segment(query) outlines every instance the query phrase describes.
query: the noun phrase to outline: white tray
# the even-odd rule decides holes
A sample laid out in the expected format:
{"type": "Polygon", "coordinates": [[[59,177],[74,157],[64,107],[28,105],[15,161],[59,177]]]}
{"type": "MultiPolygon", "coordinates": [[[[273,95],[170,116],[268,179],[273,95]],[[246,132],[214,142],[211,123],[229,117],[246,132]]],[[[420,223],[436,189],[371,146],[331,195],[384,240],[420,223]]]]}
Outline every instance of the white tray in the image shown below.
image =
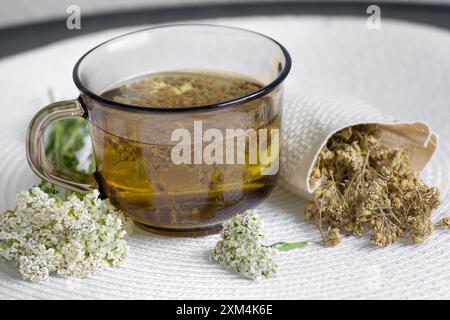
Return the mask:
{"type": "MultiPolygon", "coordinates": [[[[52,277],[46,284],[34,284],[21,280],[14,268],[4,263],[0,263],[0,298],[9,299],[27,298],[74,299],[93,298],[108,299],[125,298],[157,299],[161,298],[178,299],[222,299],[401,298],[450,298],[450,232],[439,230],[424,245],[412,246],[401,243],[385,248],[371,247],[367,238],[347,237],[341,246],[334,248],[309,247],[283,254],[279,257],[280,267],[279,276],[273,280],[254,282],[228,272],[208,260],[209,251],[217,240],[217,236],[198,238],[168,238],[137,232],[131,237],[129,262],[125,266],[106,270],[88,279],[67,279],[52,277]]],[[[287,93],[294,94],[310,87],[318,88],[328,93],[334,91],[362,98],[385,111],[405,120],[426,120],[440,136],[439,150],[423,174],[426,181],[441,188],[443,205],[434,213],[434,220],[450,212],[450,196],[449,192],[450,168],[450,36],[449,32],[426,26],[383,20],[381,31],[367,30],[364,16],[359,19],[280,16],[214,20],[209,22],[240,26],[266,33],[283,43],[291,53],[294,63],[292,73],[287,82],[287,93]]],[[[113,36],[136,28],[128,28],[89,35],[28,52],[0,61],[0,211],[13,206],[16,193],[37,181],[25,161],[24,142],[26,126],[37,110],[48,103],[47,88],[53,88],[57,99],[73,98],[77,93],[71,79],[71,70],[78,57],[95,45],[113,36]]],[[[266,225],[269,241],[291,241],[318,238],[317,229],[303,220],[304,201],[281,189],[277,189],[259,208],[266,225]]]]}

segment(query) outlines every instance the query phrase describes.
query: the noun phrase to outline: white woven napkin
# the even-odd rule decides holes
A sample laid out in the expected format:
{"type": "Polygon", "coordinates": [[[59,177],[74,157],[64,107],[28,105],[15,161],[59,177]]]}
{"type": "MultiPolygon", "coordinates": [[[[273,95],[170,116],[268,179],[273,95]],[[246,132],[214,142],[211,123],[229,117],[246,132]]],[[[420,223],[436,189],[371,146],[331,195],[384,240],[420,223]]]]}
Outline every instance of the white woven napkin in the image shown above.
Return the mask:
{"type": "Polygon", "coordinates": [[[280,158],[282,183],[287,189],[303,197],[310,198],[316,186],[309,178],[316,160],[321,150],[333,134],[344,128],[360,124],[379,124],[381,128],[381,141],[390,148],[404,147],[410,156],[411,165],[419,172],[424,168],[431,158],[436,148],[437,142],[437,137],[425,122],[399,122],[363,101],[353,98],[342,96],[328,96],[318,92],[312,92],[307,94],[287,98],[284,106],[282,127],[283,145],[280,158]]]}

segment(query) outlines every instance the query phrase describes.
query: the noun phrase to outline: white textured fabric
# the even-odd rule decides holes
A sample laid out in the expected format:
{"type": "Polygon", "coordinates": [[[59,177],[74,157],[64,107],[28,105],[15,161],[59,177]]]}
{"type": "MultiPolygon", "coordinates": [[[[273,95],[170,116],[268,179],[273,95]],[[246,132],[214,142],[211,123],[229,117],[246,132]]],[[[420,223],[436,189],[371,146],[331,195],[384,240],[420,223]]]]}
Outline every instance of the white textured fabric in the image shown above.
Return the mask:
{"type": "Polygon", "coordinates": [[[311,185],[309,178],[317,158],[320,152],[330,137],[339,130],[359,124],[381,124],[381,141],[390,148],[401,147],[408,151],[410,158],[415,161],[411,163],[419,173],[423,169],[431,158],[435,150],[437,142],[437,137],[425,123],[416,122],[412,123],[405,123],[399,122],[377,109],[358,99],[340,96],[328,97],[322,92],[311,92],[304,94],[295,94],[286,98],[285,106],[283,112],[283,147],[281,153],[281,172],[282,182],[288,190],[306,198],[310,197],[317,186],[311,185]]]}
{"type": "MultiPolygon", "coordinates": [[[[416,246],[401,243],[385,248],[373,248],[367,238],[346,237],[341,247],[329,248],[312,246],[284,253],[279,258],[280,268],[279,277],[267,281],[253,282],[226,271],[220,266],[208,260],[209,251],[217,240],[217,235],[198,238],[172,238],[152,235],[139,231],[131,237],[129,262],[123,267],[111,268],[86,279],[66,279],[54,277],[44,284],[34,284],[21,280],[12,266],[0,262],[0,299],[33,299],[40,298],[63,299],[104,298],[181,299],[198,298],[247,299],[378,298],[450,298],[450,232],[438,229],[424,245],[416,246]]],[[[287,100],[315,89],[327,96],[346,95],[364,99],[381,111],[405,122],[420,120],[427,122],[440,137],[439,149],[423,173],[424,180],[442,189],[442,204],[433,217],[433,221],[450,212],[449,183],[450,179],[449,112],[450,90],[450,36],[448,32],[434,28],[384,20],[380,31],[366,30],[365,19],[302,17],[283,16],[240,19],[221,19],[216,22],[257,30],[274,37],[286,46],[293,57],[294,65],[286,85],[287,100]]],[[[37,181],[28,167],[25,159],[24,142],[26,126],[37,110],[48,103],[47,89],[53,87],[56,99],[73,98],[77,93],[71,79],[71,70],[77,58],[88,49],[100,42],[125,31],[121,29],[83,37],[15,56],[0,62],[0,186],[0,211],[13,206],[16,193],[37,181]]],[[[316,228],[303,219],[304,199],[278,187],[271,196],[258,208],[265,223],[269,241],[292,241],[319,238],[316,228]]]]}

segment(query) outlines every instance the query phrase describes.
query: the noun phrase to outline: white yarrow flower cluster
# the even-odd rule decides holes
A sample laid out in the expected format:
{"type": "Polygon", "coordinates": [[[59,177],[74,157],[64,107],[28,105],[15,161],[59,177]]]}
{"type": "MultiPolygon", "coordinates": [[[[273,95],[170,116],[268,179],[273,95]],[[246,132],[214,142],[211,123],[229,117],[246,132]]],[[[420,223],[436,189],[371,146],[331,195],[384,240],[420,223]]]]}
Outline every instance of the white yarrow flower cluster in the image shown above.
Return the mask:
{"type": "Polygon", "coordinates": [[[51,273],[55,273],[64,276],[86,277],[105,267],[119,265],[127,259],[128,248],[124,238],[130,230],[129,225],[121,212],[114,208],[108,200],[101,200],[97,190],[84,194],[70,194],[65,201],[46,193],[38,187],[34,187],[30,190],[18,193],[16,210],[0,213],[0,257],[16,263],[23,278],[35,282],[46,281],[51,273]]]}
{"type": "Polygon", "coordinates": [[[221,238],[217,243],[211,254],[211,259],[218,262],[228,269],[240,273],[246,277],[253,279],[260,279],[272,277],[277,273],[277,265],[275,259],[277,254],[277,250],[273,248],[264,246],[262,242],[264,235],[262,231],[262,223],[258,218],[256,213],[251,209],[223,223],[223,229],[220,234],[221,238]]]}

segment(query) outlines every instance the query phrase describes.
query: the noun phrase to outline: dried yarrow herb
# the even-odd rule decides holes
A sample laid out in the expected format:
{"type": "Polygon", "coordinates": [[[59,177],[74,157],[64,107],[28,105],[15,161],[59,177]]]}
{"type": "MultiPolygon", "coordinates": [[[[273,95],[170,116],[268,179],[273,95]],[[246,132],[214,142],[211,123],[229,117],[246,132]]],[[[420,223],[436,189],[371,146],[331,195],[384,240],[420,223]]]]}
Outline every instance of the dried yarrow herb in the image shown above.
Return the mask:
{"type": "Polygon", "coordinates": [[[340,233],[350,233],[356,235],[361,235],[367,232],[371,234],[372,243],[382,246],[391,244],[402,238],[407,237],[414,243],[423,243],[433,231],[433,224],[430,219],[432,211],[438,207],[440,202],[440,191],[436,188],[428,187],[420,178],[418,173],[411,167],[406,150],[399,148],[390,150],[379,141],[379,127],[375,125],[359,125],[347,128],[333,135],[321,152],[315,165],[311,179],[318,187],[314,194],[314,200],[309,203],[305,213],[306,218],[316,223],[325,242],[334,245],[339,244],[341,240],[340,233]],[[323,227],[329,227],[328,237],[324,234],[323,227]]]}
{"type": "Polygon", "coordinates": [[[440,220],[440,224],[445,228],[450,228],[450,216],[446,216],[444,217],[440,220]]]}

